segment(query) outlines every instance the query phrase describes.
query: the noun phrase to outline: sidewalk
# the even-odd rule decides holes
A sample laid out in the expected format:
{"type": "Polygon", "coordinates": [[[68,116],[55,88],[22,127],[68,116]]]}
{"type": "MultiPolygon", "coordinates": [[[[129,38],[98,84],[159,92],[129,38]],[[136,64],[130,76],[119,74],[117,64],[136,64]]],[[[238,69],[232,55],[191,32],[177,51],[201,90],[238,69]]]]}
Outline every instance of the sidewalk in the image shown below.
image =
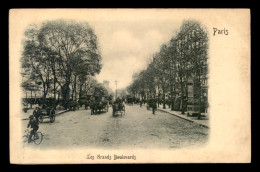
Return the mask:
{"type": "MultiPolygon", "coordinates": [[[[22,115],[22,120],[29,120],[29,116],[33,114],[33,110],[35,109],[30,109],[26,112],[28,113],[24,113],[24,111],[22,115]]],[[[70,111],[68,110],[56,110],[55,112],[56,116],[57,116],[64,113],[70,111]]]]}
{"type": "MultiPolygon", "coordinates": [[[[179,111],[171,111],[171,109],[167,106],[169,105],[166,105],[166,109],[163,109],[163,105],[160,105],[159,108],[156,109],[173,115],[183,119],[191,122],[196,123],[201,126],[208,128],[210,128],[209,125],[209,118],[207,114],[206,117],[202,117],[201,119],[196,118],[198,117],[187,116],[187,115],[186,111],[185,114],[181,114],[181,112],[179,111]]],[[[145,106],[146,108],[146,103],[145,106]]]]}

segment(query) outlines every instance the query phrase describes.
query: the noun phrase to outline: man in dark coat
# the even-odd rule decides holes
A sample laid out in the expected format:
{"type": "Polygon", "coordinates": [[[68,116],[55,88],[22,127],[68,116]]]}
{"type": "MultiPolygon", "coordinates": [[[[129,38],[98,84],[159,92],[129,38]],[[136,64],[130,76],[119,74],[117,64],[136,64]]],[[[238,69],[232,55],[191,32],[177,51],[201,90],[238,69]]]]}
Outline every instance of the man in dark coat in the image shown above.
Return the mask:
{"type": "Polygon", "coordinates": [[[35,117],[32,115],[30,115],[29,120],[29,122],[27,128],[31,127],[32,129],[30,133],[29,139],[28,142],[29,142],[33,141],[31,139],[33,135],[36,136],[36,140],[38,138],[37,131],[39,128],[38,122],[37,122],[35,117]]]}
{"type": "Polygon", "coordinates": [[[156,108],[157,109],[156,101],[154,100],[152,100],[152,109],[154,115],[155,113],[156,108]]]}
{"type": "Polygon", "coordinates": [[[41,111],[39,107],[36,107],[35,112],[34,110],[33,114],[35,118],[37,123],[39,123],[39,117],[41,113],[41,111]]]}

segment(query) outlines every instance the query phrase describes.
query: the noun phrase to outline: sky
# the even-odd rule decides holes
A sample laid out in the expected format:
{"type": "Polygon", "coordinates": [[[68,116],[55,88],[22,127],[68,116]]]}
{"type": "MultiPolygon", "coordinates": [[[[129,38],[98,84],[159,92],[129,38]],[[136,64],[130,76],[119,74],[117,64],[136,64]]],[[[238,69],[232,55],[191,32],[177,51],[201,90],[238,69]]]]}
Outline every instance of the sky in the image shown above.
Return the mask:
{"type": "Polygon", "coordinates": [[[175,22],[164,20],[158,20],[140,21],[136,20],[126,21],[120,21],[98,22],[98,21],[90,23],[94,30],[97,36],[101,52],[102,60],[102,68],[100,73],[95,77],[99,82],[103,82],[103,80],[107,80],[111,83],[109,85],[112,90],[115,91],[116,87],[115,81],[117,81],[117,88],[120,89],[125,88],[132,83],[132,75],[140,70],[145,69],[149,61],[154,53],[159,51],[161,45],[167,42],[175,35],[177,30],[180,28],[181,22],[175,22]]]}
{"type": "MultiPolygon", "coordinates": [[[[20,26],[18,31],[21,36],[18,42],[21,41],[24,36],[25,29],[31,24],[40,24],[48,20],[58,20],[56,19],[72,20],[82,22],[87,22],[93,28],[95,33],[97,36],[102,59],[102,68],[100,73],[95,76],[98,81],[102,83],[104,80],[108,80],[110,88],[115,92],[116,86],[115,82],[117,79],[117,89],[124,89],[132,83],[132,76],[133,74],[146,68],[149,59],[151,60],[153,54],[159,51],[161,45],[167,42],[175,35],[184,19],[182,14],[177,13],[173,10],[137,10],[131,9],[125,10],[115,9],[101,10],[94,9],[92,10],[72,10],[58,11],[54,10],[42,11],[33,11],[33,16],[31,11],[27,12],[25,10],[16,15],[21,16],[24,21],[16,20],[16,25],[20,26]]],[[[22,53],[22,45],[17,43],[17,47],[22,53]]]]}

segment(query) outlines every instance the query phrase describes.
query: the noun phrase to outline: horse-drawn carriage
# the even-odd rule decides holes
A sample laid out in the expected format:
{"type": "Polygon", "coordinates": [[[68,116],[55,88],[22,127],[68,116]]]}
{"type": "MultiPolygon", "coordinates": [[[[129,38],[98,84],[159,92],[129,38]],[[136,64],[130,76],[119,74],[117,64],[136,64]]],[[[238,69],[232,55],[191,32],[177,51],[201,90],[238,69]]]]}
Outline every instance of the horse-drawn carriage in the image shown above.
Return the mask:
{"type": "Polygon", "coordinates": [[[43,122],[44,117],[45,118],[49,118],[51,123],[53,123],[55,120],[55,109],[53,107],[49,106],[42,106],[42,108],[38,107],[37,106],[36,110],[33,111],[33,115],[38,117],[38,119],[40,123],[43,122]]]}
{"type": "Polygon", "coordinates": [[[90,106],[91,111],[91,115],[98,113],[104,112],[108,112],[109,107],[109,103],[108,100],[105,99],[105,97],[102,97],[102,99],[95,99],[91,101],[90,106]]]}
{"type": "Polygon", "coordinates": [[[91,101],[90,100],[91,96],[89,95],[84,95],[86,96],[81,96],[79,99],[78,103],[81,108],[84,104],[85,111],[86,109],[87,111],[90,106],[91,101]]]}
{"type": "Polygon", "coordinates": [[[133,105],[134,101],[134,97],[130,96],[127,96],[126,100],[127,102],[127,104],[133,105]]]}
{"type": "Polygon", "coordinates": [[[75,101],[69,101],[67,104],[67,108],[71,111],[79,110],[79,104],[75,101]]]}
{"type": "Polygon", "coordinates": [[[149,109],[151,108],[155,105],[153,104],[157,101],[155,99],[149,98],[147,101],[147,110],[151,110],[149,109]]]}
{"type": "Polygon", "coordinates": [[[119,114],[122,116],[125,115],[125,107],[122,101],[118,100],[117,100],[113,103],[112,108],[113,108],[112,115],[115,116],[119,114]]]}
{"type": "Polygon", "coordinates": [[[155,113],[156,108],[157,110],[156,99],[150,98],[149,98],[147,101],[147,110],[151,110],[149,109],[151,108],[153,112],[154,115],[155,113]]]}

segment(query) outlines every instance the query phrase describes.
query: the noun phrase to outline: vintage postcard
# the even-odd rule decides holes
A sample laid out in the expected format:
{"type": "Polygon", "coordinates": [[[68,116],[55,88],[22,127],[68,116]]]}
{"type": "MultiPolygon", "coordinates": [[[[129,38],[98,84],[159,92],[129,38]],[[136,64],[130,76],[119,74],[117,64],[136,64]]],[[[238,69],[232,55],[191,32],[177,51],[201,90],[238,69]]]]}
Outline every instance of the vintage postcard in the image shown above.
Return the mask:
{"type": "Polygon", "coordinates": [[[251,163],[251,102],[250,93],[251,75],[250,71],[251,47],[250,9],[10,9],[9,14],[9,39],[10,115],[10,164],[113,164],[125,163],[129,164],[144,163],[251,163]]]}

